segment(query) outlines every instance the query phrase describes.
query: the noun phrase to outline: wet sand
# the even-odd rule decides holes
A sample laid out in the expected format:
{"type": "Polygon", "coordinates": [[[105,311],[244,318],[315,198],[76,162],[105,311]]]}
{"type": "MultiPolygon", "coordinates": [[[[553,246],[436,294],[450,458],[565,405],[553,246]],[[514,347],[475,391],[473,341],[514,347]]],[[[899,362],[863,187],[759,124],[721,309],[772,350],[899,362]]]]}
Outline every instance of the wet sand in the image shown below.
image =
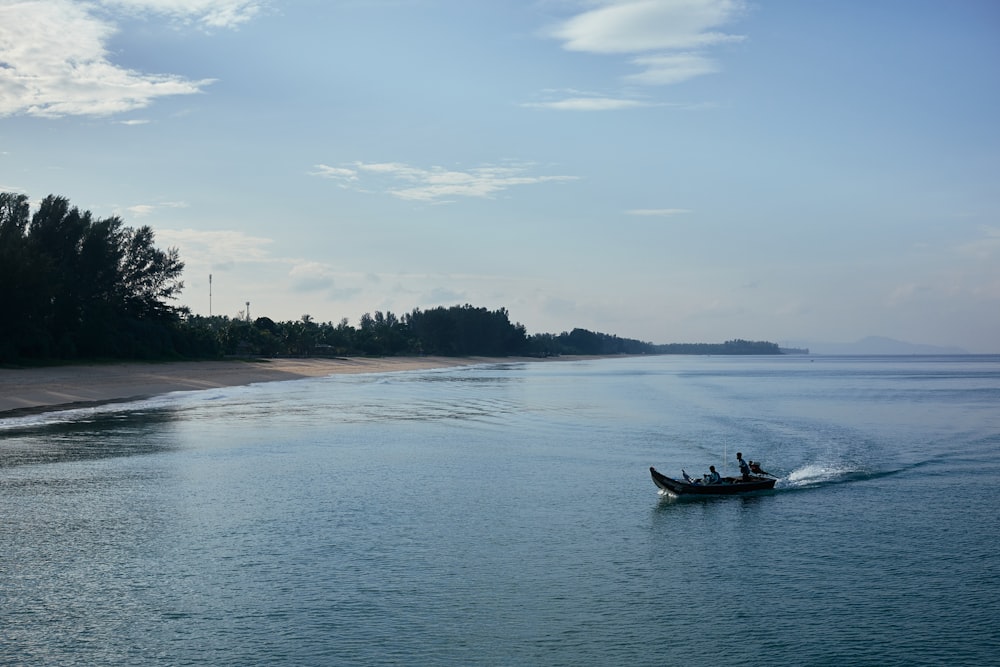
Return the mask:
{"type": "Polygon", "coordinates": [[[0,369],[0,416],[65,409],[85,405],[134,400],[176,391],[195,390],[352,373],[372,373],[441,368],[511,360],[476,357],[392,357],[388,358],[321,358],[178,362],[156,363],[116,363],[17,369],[0,369]]]}

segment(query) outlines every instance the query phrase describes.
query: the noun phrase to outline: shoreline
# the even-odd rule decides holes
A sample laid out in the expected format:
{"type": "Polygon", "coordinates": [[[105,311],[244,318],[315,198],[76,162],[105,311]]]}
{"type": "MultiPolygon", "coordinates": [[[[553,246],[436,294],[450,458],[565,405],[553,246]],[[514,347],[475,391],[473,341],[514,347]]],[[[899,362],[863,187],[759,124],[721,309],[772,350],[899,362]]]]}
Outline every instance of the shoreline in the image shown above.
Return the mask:
{"type": "Polygon", "coordinates": [[[177,391],[187,391],[248,385],[262,382],[285,381],[342,374],[377,373],[444,368],[492,363],[540,361],[544,359],[518,357],[429,357],[343,358],[296,358],[210,361],[146,362],[115,362],[19,369],[0,369],[0,419],[113,403],[140,400],[177,391]]]}

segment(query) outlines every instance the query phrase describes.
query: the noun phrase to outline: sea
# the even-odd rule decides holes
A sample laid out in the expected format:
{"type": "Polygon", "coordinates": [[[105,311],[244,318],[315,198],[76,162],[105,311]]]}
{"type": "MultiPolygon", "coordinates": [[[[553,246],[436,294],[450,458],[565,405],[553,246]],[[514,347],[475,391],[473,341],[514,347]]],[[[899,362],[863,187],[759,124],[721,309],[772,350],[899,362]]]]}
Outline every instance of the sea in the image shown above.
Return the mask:
{"type": "Polygon", "coordinates": [[[869,665],[999,665],[1000,642],[1000,357],[649,356],[623,358],[492,363],[444,369],[330,377],[170,394],[147,400],[0,419],[0,665],[869,665]],[[736,473],[736,451],[779,478],[774,490],[749,496],[679,499],[661,495],[649,476],[650,465],[667,474],[736,473]]]}

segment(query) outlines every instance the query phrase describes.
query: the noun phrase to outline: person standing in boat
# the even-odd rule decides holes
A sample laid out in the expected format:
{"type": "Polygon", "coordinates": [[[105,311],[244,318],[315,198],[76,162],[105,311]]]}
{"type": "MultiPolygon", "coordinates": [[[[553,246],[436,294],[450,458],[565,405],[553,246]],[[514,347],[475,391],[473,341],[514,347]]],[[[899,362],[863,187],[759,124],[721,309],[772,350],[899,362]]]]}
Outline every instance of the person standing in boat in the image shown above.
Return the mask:
{"type": "Polygon", "coordinates": [[[740,471],[742,475],[744,481],[748,481],[750,478],[750,474],[751,472],[749,464],[742,458],[742,452],[737,452],[736,456],[740,471]]]}

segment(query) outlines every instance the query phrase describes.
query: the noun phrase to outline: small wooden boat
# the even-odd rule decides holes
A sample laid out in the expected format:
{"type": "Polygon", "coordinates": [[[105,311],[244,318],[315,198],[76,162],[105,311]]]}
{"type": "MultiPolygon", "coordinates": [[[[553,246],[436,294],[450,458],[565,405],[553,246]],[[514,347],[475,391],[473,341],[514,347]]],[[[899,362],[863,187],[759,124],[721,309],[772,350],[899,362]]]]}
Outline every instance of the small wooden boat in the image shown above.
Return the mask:
{"type": "Polygon", "coordinates": [[[676,496],[687,495],[733,495],[772,489],[775,485],[777,479],[759,476],[750,476],[749,481],[741,478],[726,477],[722,479],[720,483],[705,483],[701,480],[695,481],[688,481],[676,480],[664,475],[651,466],[650,471],[654,484],[662,490],[676,496]]]}

